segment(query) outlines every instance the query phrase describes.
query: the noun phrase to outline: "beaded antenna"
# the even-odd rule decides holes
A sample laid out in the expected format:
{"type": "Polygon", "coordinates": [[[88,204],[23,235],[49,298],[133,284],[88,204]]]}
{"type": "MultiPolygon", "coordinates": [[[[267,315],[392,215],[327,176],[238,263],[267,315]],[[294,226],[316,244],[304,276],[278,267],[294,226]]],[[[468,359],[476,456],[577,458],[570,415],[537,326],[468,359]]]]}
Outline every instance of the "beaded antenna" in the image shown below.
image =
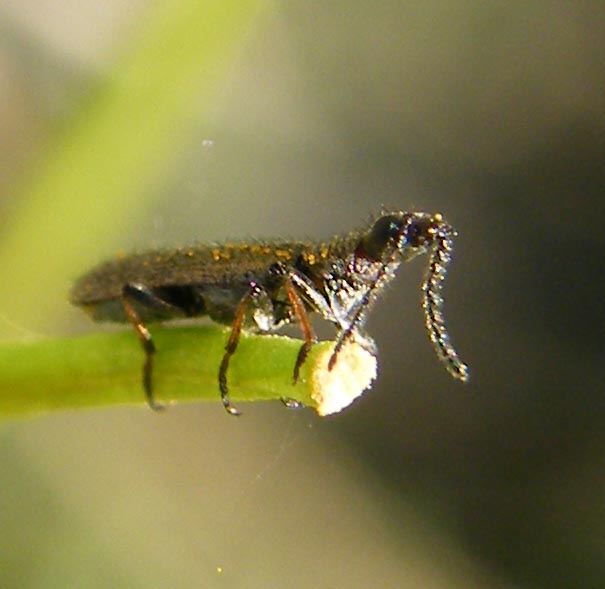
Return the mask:
{"type": "Polygon", "coordinates": [[[453,244],[452,238],[456,236],[456,232],[445,223],[441,223],[434,238],[434,244],[431,249],[428,268],[421,288],[423,295],[422,305],[425,316],[425,322],[429,337],[434,346],[438,356],[444,363],[447,370],[453,377],[465,382],[470,378],[468,366],[461,361],[450,340],[445,323],[443,312],[444,299],[440,293],[442,289],[448,266],[452,258],[453,244]]]}

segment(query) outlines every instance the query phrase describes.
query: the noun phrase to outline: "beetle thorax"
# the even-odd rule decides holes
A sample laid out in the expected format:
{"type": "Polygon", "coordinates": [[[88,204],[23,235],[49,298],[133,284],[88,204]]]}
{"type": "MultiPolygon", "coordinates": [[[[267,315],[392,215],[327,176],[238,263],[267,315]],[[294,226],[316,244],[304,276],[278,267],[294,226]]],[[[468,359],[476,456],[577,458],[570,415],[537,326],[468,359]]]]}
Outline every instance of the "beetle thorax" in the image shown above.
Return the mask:
{"type": "Polygon", "coordinates": [[[346,329],[360,308],[365,312],[369,310],[373,302],[382,291],[385,285],[393,279],[401,262],[396,255],[387,263],[356,256],[352,254],[346,258],[335,262],[326,276],[325,287],[326,295],[335,320],[342,329],[346,329]]]}

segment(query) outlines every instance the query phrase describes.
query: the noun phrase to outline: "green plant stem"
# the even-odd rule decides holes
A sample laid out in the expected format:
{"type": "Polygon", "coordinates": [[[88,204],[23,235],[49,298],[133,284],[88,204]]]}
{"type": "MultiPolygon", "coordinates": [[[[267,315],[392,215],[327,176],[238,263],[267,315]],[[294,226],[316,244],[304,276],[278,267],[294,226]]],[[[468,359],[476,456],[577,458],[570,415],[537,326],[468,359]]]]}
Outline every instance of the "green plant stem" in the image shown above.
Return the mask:
{"type": "MultiPolygon", "coordinates": [[[[143,354],[136,336],[130,331],[93,334],[71,338],[46,340],[33,343],[0,345],[0,419],[39,414],[57,410],[123,405],[146,405],[141,382],[143,354]]],[[[213,326],[154,328],[153,335],[158,352],[155,357],[154,384],[157,400],[164,403],[208,400],[219,403],[218,370],[229,330],[213,326]]],[[[313,407],[309,378],[317,355],[333,346],[333,342],[321,342],[314,347],[302,368],[299,382],[293,386],[292,373],[301,342],[284,336],[242,335],[236,354],[232,358],[228,373],[231,399],[235,401],[253,401],[291,397],[313,407]]]]}

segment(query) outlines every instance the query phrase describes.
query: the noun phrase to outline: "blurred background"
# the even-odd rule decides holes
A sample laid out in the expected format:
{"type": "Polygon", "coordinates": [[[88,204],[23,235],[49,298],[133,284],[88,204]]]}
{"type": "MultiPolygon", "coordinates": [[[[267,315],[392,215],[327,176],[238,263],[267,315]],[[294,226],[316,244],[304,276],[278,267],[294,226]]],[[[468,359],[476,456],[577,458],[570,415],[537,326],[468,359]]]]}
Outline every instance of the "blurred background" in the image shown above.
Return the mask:
{"type": "Polygon", "coordinates": [[[5,342],[68,336],[100,328],[65,302],[70,283],[91,265],[118,252],[151,246],[248,237],[326,238],[362,225],[383,207],[440,212],[459,230],[454,261],[445,287],[446,315],[455,346],[472,370],[468,386],[453,381],[436,359],[424,331],[419,289],[424,261],[409,263],[377,306],[367,327],[380,348],[380,377],[373,390],[340,415],[321,419],[310,410],[287,411],[278,403],[250,404],[238,420],[227,417],[219,403],[178,406],[158,416],[142,407],[67,413],[0,425],[0,587],[244,587],[601,588],[605,577],[605,389],[603,385],[605,129],[605,10],[601,2],[409,2],[256,2],[0,0],[0,334],[5,342]]]}

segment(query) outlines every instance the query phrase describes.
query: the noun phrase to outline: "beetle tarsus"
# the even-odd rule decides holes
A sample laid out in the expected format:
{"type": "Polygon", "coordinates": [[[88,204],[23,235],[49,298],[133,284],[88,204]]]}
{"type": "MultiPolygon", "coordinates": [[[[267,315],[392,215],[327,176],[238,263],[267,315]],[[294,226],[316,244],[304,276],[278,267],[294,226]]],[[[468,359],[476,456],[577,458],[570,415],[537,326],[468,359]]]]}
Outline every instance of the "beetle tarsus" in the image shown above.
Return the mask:
{"type": "Polygon", "coordinates": [[[288,397],[283,397],[280,399],[286,408],[291,409],[300,409],[305,407],[305,404],[295,399],[288,397]]]}

